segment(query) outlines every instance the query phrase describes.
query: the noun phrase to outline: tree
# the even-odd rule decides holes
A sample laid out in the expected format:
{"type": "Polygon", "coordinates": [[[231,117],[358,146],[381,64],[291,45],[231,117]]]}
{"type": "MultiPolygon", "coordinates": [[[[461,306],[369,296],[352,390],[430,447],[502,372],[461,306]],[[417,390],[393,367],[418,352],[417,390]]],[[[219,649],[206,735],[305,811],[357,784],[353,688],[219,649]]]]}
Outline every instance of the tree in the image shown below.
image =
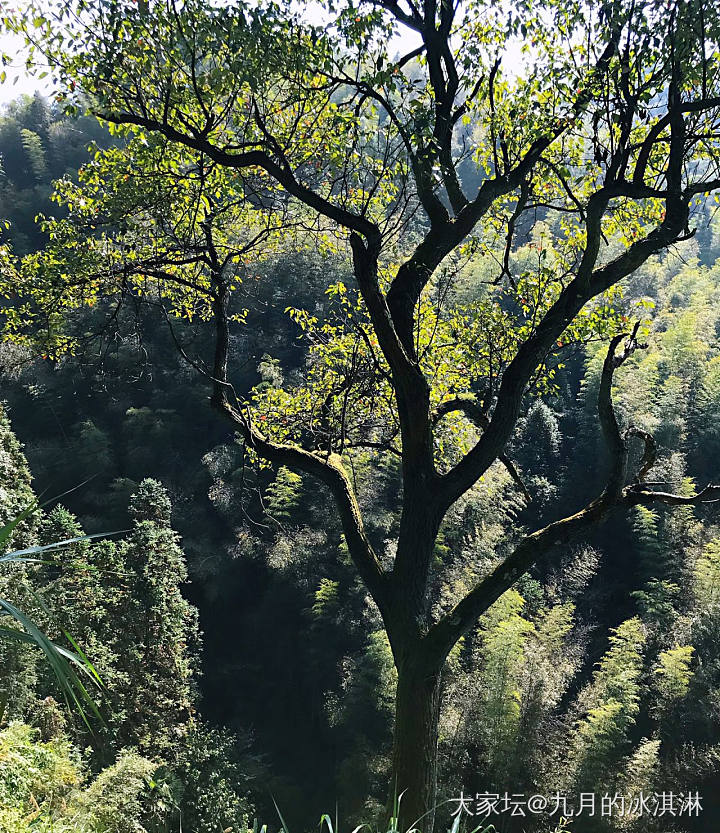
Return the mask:
{"type": "Polygon", "coordinates": [[[120,546],[120,553],[128,574],[124,614],[130,617],[133,626],[125,628],[116,648],[117,698],[123,710],[115,728],[120,739],[143,750],[164,750],[176,743],[194,710],[199,635],[197,612],[182,596],[180,586],[187,578],[184,556],[178,544],[178,537],[170,525],[170,499],[157,481],[147,479],[142,482],[129,503],[134,527],[130,535],[120,546]]]}
{"type": "Polygon", "coordinates": [[[642,651],[645,638],[641,621],[637,618],[622,622],[609,638],[609,649],[603,657],[583,698],[586,713],[579,723],[575,754],[576,779],[580,791],[610,791],[617,785],[609,782],[615,775],[619,758],[627,750],[629,729],[633,726],[639,712],[640,680],[642,669],[642,651]]]}
{"type": "MultiPolygon", "coordinates": [[[[240,749],[236,735],[211,728],[196,715],[200,638],[196,611],[179,592],[188,575],[178,536],[170,526],[171,505],[167,494],[156,480],[143,479],[129,501],[133,528],[123,541],[91,542],[70,512],[58,505],[46,513],[37,507],[27,463],[3,408],[0,412],[0,514],[14,519],[0,528],[0,539],[26,548],[0,557],[0,610],[17,620],[20,629],[3,627],[0,634],[1,720],[26,720],[39,729],[50,744],[34,742],[30,727],[11,722],[10,741],[23,740],[23,749],[40,761],[52,762],[48,754],[69,747],[66,738],[78,747],[92,746],[89,764],[107,766],[81,803],[80,812],[102,815],[102,830],[120,811],[110,802],[110,810],[94,801],[118,780],[138,813],[142,810],[165,830],[165,824],[189,823],[196,831],[216,830],[218,823],[247,826],[248,802],[236,789],[252,762],[240,749]],[[56,644],[71,634],[84,648],[82,657],[56,644]],[[79,713],[62,715],[53,696],[64,697],[79,713]],[[152,774],[158,786],[152,794],[144,780],[152,774]],[[127,776],[140,779],[128,793],[127,776]],[[103,683],[94,699],[93,679],[103,683]],[[140,749],[149,756],[141,759],[133,750],[140,749]]],[[[79,773],[69,766],[79,753],[74,749],[52,769],[76,779],[79,773]]],[[[19,767],[6,774],[7,787],[22,781],[26,767],[17,753],[19,767]]],[[[58,800],[66,808],[55,783],[47,793],[50,811],[58,800]]],[[[27,803],[20,790],[17,811],[27,803]]],[[[27,763],[34,778],[43,772],[27,763]]],[[[7,809],[14,821],[15,805],[12,801],[7,809]]],[[[43,811],[44,792],[36,793],[43,811]]]]}
{"type": "Polygon", "coordinates": [[[50,103],[38,93],[33,96],[22,96],[5,106],[0,117],[0,218],[11,221],[7,235],[16,252],[24,254],[47,242],[34,220],[38,212],[51,210],[51,180],[66,174],[71,174],[88,157],[87,144],[91,139],[108,136],[95,119],[69,119],[63,114],[61,104],[57,102],[50,103]]]}
{"type": "MultiPolygon", "coordinates": [[[[20,444],[12,431],[4,407],[0,412],[0,526],[7,529],[31,507],[37,503],[32,489],[30,472],[20,444]]],[[[0,670],[3,680],[1,699],[3,704],[2,713],[11,715],[20,704],[24,705],[32,690],[37,672],[38,658],[29,645],[4,640],[0,645],[0,670]]],[[[27,608],[27,593],[19,600],[16,595],[22,584],[21,577],[27,572],[27,567],[19,558],[16,562],[7,565],[0,577],[0,596],[20,604],[19,609],[27,608]]],[[[37,515],[33,513],[24,518],[4,544],[11,550],[26,548],[35,543],[37,515]]]]}
{"type": "MultiPolygon", "coordinates": [[[[95,758],[107,764],[122,747],[133,747],[148,755],[169,755],[182,740],[196,707],[195,676],[198,672],[200,640],[196,610],[183,598],[180,588],[188,576],[178,537],[170,525],[171,506],[167,493],[157,481],[145,479],[130,498],[130,513],[134,526],[128,535],[118,543],[107,541],[92,546],[82,539],[66,552],[67,559],[81,568],[65,569],[54,563],[41,568],[34,583],[42,589],[54,614],[52,627],[73,634],[93,661],[106,687],[106,725],[95,734],[95,758]]],[[[50,511],[41,528],[41,540],[66,540],[83,535],[76,519],[61,506],[50,511]]]]}
{"type": "Polygon", "coordinates": [[[210,360],[187,357],[212,383],[212,403],[259,459],[316,477],[331,492],[354,565],[382,614],[398,672],[392,788],[405,791],[401,822],[433,825],[441,670],[453,645],[518,578],[570,535],[583,534],[616,507],[699,504],[720,498],[717,486],[686,496],[660,492],[643,482],[655,459],[652,437],[632,424],[621,431],[610,399],[613,373],[641,343],[623,324],[616,286],[652,257],[692,236],[690,215],[698,200],[720,186],[716,136],[720,82],[713,50],[718,36],[718,9],[704,0],[516,3],[505,9],[479,2],[368,0],[330,5],[330,26],[314,27],[281,3],[211,9],[193,0],[180,4],[112,1],[44,7],[33,3],[5,22],[27,36],[32,62],[51,65],[69,112],[86,107],[126,137],[126,146],[96,156],[77,188],[61,183],[59,195],[71,210],[68,222],[46,221],[50,247],[28,260],[6,282],[5,335],[21,340],[42,326],[50,358],[73,347],[68,323],[79,306],[114,300],[153,303],[168,313],[210,322],[216,340],[210,360]],[[534,395],[550,386],[567,344],[612,335],[599,382],[598,416],[609,451],[607,482],[600,495],[569,515],[559,506],[552,522],[518,538],[511,552],[440,616],[432,616],[435,544],[447,512],[496,464],[506,468],[522,491],[522,478],[506,451],[519,417],[534,395]],[[271,246],[289,249],[308,243],[349,255],[354,287],[333,283],[336,317],[323,323],[303,311],[294,314],[312,344],[306,379],[294,388],[270,387],[248,402],[235,399],[231,373],[239,280],[251,274],[271,246]],[[392,560],[366,534],[350,463],[358,450],[399,458],[398,529],[392,560]],[[448,285],[464,259],[474,257],[484,270],[485,292],[473,302],[448,304],[448,285]],[[641,438],[646,452],[636,472],[627,471],[631,438],[641,438]],[[391,45],[397,32],[409,33],[416,45],[397,58],[391,45]],[[525,247],[521,235],[532,217],[541,221],[525,247]]]}
{"type": "MultiPolygon", "coordinates": [[[[91,688],[100,682],[95,670],[82,653],[77,654],[53,642],[36,621],[35,614],[44,604],[27,584],[27,569],[49,553],[56,554],[75,541],[57,538],[45,546],[38,546],[35,541],[39,508],[31,487],[31,476],[20,444],[12,432],[4,408],[0,407],[0,564],[3,568],[0,574],[0,618],[5,623],[0,629],[0,667],[4,681],[0,698],[0,719],[28,704],[40,668],[36,651],[28,651],[29,647],[40,650],[59,690],[68,705],[73,705],[87,724],[86,706],[99,715],[86,684],[91,688]],[[23,549],[16,548],[21,541],[23,549]]],[[[59,636],[74,648],[72,637],[65,631],[59,636]]]]}

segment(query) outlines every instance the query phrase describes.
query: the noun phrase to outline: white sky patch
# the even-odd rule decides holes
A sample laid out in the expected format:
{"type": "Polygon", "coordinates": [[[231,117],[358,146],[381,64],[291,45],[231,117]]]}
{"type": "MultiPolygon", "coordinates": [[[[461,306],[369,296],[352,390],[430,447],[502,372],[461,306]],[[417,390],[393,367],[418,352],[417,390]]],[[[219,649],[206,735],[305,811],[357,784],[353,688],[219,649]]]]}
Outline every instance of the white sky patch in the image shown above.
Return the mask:
{"type": "Polygon", "coordinates": [[[5,105],[24,94],[33,95],[37,90],[46,96],[50,96],[52,92],[52,81],[49,76],[43,79],[39,79],[30,75],[26,72],[25,65],[27,55],[23,37],[3,32],[0,36],[0,52],[11,57],[11,63],[5,67],[6,79],[4,83],[0,84],[0,107],[5,105]]]}

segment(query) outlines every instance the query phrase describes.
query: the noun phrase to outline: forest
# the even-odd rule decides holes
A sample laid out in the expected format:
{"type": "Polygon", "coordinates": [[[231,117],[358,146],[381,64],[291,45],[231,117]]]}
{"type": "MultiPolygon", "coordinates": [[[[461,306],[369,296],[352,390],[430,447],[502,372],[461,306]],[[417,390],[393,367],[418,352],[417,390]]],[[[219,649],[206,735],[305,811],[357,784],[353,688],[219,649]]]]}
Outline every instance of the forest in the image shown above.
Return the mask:
{"type": "Polygon", "coordinates": [[[21,54],[0,54],[6,96],[0,126],[0,833],[302,833],[311,829],[410,833],[709,833],[720,827],[720,7],[706,0],[509,0],[354,0],[210,4],[189,0],[25,0],[0,12],[0,34],[24,45],[21,54]],[[39,92],[12,97],[13,74],[34,79],[39,92]]]}

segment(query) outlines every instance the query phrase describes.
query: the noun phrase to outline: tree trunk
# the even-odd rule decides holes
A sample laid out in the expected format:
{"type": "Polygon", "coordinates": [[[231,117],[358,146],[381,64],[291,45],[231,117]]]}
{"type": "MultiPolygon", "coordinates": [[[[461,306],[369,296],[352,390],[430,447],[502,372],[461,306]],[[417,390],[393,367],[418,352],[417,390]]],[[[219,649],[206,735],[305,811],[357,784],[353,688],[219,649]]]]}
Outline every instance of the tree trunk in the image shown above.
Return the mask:
{"type": "Polygon", "coordinates": [[[428,669],[425,665],[418,669],[407,663],[398,670],[390,809],[400,796],[398,829],[403,833],[411,827],[416,827],[424,833],[432,833],[436,794],[438,729],[440,698],[440,668],[428,669]]]}

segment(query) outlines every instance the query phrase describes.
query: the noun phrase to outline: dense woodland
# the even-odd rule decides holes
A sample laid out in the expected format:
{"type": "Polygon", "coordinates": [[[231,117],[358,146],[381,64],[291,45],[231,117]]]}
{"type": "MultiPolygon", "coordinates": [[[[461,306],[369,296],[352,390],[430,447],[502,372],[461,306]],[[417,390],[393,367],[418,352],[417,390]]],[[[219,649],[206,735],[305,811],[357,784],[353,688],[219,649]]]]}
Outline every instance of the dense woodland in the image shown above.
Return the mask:
{"type": "MultiPolygon", "coordinates": [[[[0,832],[238,832],[260,822],[288,830],[308,830],[325,812],[349,829],[361,822],[382,823],[391,777],[397,671],[383,616],[357,569],[328,483],[255,453],[253,441],[209,408],[210,386],[196,359],[213,351],[215,334],[186,298],[184,311],[128,293],[123,303],[91,290],[80,304],[68,304],[62,337],[32,320],[45,345],[10,337],[1,345],[0,522],[7,524],[35,500],[49,501],[15,528],[10,545],[15,549],[89,535],[36,564],[0,564],[0,595],[27,611],[58,644],[71,635],[104,682],[94,696],[103,720],[69,707],[41,652],[15,639],[0,639],[0,832]]],[[[452,798],[479,793],[602,795],[699,791],[704,809],[698,818],[629,814],[607,818],[492,817],[497,831],[626,831],[634,833],[710,831],[720,824],[720,517],[715,503],[691,503],[704,485],[720,482],[720,226],[714,197],[693,201],[692,235],[654,254],[593,302],[588,320],[559,338],[523,403],[504,454],[448,508],[432,547],[429,616],[437,620],[508,556],[528,532],[579,510],[604,489],[613,465],[597,414],[610,340],[618,332],[636,340],[612,379],[612,402],[619,425],[636,430],[627,463],[649,487],[687,499],[611,509],[600,522],[555,545],[482,613],[449,653],[440,682],[436,827],[451,823],[452,798]]],[[[312,244],[303,229],[293,239],[246,258],[229,323],[232,395],[251,403],[259,423],[289,423],[305,441],[303,418],[326,367],[339,360],[366,361],[348,335],[361,315],[350,262],[341,246],[312,244]]],[[[133,149],[136,138],[38,94],[13,101],[0,117],[0,208],[8,257],[44,274],[58,261],[57,249],[82,250],[83,202],[92,198],[113,225],[152,210],[142,186],[127,194],[119,181],[136,175],[113,157],[133,149]]],[[[453,375],[473,377],[473,351],[486,338],[502,352],[517,297],[527,319],[542,306],[542,285],[529,279],[563,263],[564,216],[540,205],[515,217],[505,252],[505,229],[494,228],[494,246],[467,246],[429,289],[441,314],[421,325],[463,346],[433,368],[450,393],[459,389],[453,375]],[[487,315],[501,265],[507,277],[522,275],[487,315]]],[[[393,563],[399,535],[402,455],[348,442],[344,451],[369,541],[383,566],[393,563]]],[[[354,407],[357,423],[393,419],[381,389],[364,377],[354,407]]],[[[473,444],[472,428],[458,418],[438,440],[453,461],[452,442],[473,444]]],[[[321,447],[338,415],[319,408],[314,426],[321,447]]],[[[483,179],[467,162],[458,166],[462,186],[472,192],[483,179]]],[[[158,211],[180,210],[165,193],[152,193],[158,211]]],[[[424,221],[415,216],[403,233],[421,240],[424,221]]],[[[80,252],[57,269],[88,269],[80,252]]],[[[608,247],[619,249],[623,223],[609,230],[608,247]]],[[[225,210],[216,195],[204,220],[225,210]]],[[[464,818],[470,830],[483,819],[464,818]]]]}

